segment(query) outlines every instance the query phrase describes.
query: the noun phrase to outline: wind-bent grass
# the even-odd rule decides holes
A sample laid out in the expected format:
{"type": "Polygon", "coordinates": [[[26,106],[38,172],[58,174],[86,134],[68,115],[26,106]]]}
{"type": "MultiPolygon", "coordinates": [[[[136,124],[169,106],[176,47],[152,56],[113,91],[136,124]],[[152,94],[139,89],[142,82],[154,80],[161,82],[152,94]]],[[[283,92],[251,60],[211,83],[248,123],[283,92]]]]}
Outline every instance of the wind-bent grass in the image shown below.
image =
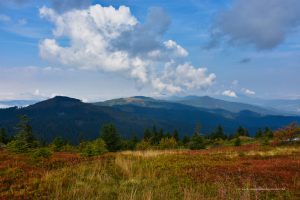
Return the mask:
{"type": "Polygon", "coordinates": [[[133,152],[127,151],[114,154],[109,154],[102,159],[80,164],[73,167],[68,167],[48,173],[43,179],[39,187],[39,194],[36,198],[55,199],[76,199],[80,200],[95,199],[133,199],[172,199],[246,199],[295,199],[299,198],[300,181],[300,149],[297,147],[283,147],[281,148],[272,148],[251,150],[251,148],[242,151],[237,149],[192,151],[183,150],[177,151],[137,151],[133,152]]]}

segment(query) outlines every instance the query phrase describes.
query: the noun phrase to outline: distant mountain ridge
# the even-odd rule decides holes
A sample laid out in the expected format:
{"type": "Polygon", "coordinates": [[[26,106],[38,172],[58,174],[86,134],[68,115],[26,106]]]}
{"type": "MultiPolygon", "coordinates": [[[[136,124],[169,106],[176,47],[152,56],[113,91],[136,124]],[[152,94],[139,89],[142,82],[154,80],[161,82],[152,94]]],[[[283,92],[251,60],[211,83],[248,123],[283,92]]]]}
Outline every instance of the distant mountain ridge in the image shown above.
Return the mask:
{"type": "Polygon", "coordinates": [[[174,101],[180,103],[187,105],[203,108],[212,109],[221,109],[236,113],[246,110],[266,115],[278,115],[282,114],[282,113],[271,110],[261,107],[249,104],[236,102],[227,101],[214,98],[207,96],[185,96],[174,101]]]}
{"type": "MultiPolygon", "coordinates": [[[[103,105],[107,106],[131,104],[141,106],[148,106],[152,103],[155,103],[158,107],[157,102],[159,101],[179,103],[200,108],[204,109],[223,110],[235,113],[245,110],[249,110],[255,112],[266,115],[283,115],[287,116],[292,115],[296,115],[300,116],[300,100],[294,100],[278,99],[270,100],[255,98],[243,95],[239,95],[239,98],[231,98],[203,96],[186,96],[182,97],[176,96],[170,97],[163,99],[157,99],[149,97],[141,96],[136,96],[125,98],[112,99],[107,101],[101,102],[96,103],[96,105],[103,105]]],[[[25,107],[33,104],[38,102],[38,100],[0,100],[0,108],[5,108],[17,106],[18,107],[25,107]]]]}
{"type": "Polygon", "coordinates": [[[146,97],[136,96],[134,97],[122,98],[109,100],[107,101],[95,103],[95,105],[115,106],[126,105],[132,105],[148,107],[169,107],[172,105],[178,106],[185,105],[194,107],[207,110],[221,110],[236,113],[247,110],[258,113],[264,115],[281,115],[282,113],[266,109],[262,107],[252,105],[243,103],[233,102],[217,99],[207,96],[194,96],[178,97],[172,100],[163,100],[146,97]]]}
{"type": "Polygon", "coordinates": [[[279,111],[286,114],[291,114],[300,116],[300,99],[267,99],[253,98],[246,96],[239,96],[241,97],[236,100],[242,102],[246,102],[250,104],[255,105],[269,109],[273,109],[274,110],[279,111]]]}
{"type": "Polygon", "coordinates": [[[98,137],[100,127],[105,124],[110,123],[114,123],[122,135],[127,138],[134,133],[141,138],[144,130],[155,125],[158,129],[162,128],[166,131],[172,132],[175,128],[180,132],[181,136],[193,134],[196,123],[201,123],[203,134],[207,134],[214,130],[217,125],[221,124],[227,134],[233,134],[240,125],[246,127],[253,135],[258,128],[263,128],[267,126],[274,129],[284,126],[292,122],[300,122],[300,117],[290,116],[265,115],[247,110],[235,113],[220,109],[211,109],[196,107],[175,102],[172,102],[145,97],[133,97],[120,99],[97,103],[85,103],[77,99],[59,96],[22,108],[15,107],[6,109],[0,109],[0,126],[8,129],[10,134],[16,132],[14,128],[18,120],[17,115],[28,115],[36,137],[44,141],[50,141],[57,136],[61,136],[67,139],[73,143],[78,143],[79,138],[92,139],[98,137]]]}

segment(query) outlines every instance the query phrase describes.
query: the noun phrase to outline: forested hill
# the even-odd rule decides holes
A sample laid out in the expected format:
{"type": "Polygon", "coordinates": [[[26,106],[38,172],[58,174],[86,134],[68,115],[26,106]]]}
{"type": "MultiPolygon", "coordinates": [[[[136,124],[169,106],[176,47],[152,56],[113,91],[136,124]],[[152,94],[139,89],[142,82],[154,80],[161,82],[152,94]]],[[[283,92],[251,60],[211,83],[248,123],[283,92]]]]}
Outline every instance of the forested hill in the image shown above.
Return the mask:
{"type": "Polygon", "coordinates": [[[205,134],[210,133],[217,125],[221,124],[227,134],[232,134],[241,125],[247,128],[253,134],[259,128],[263,128],[267,126],[273,129],[281,127],[295,121],[300,123],[300,117],[272,116],[258,114],[250,111],[242,111],[238,113],[233,113],[220,109],[204,109],[172,102],[151,100],[151,106],[146,106],[143,104],[121,104],[113,105],[84,103],[77,99],[59,96],[24,108],[19,108],[15,107],[6,109],[0,109],[0,127],[6,128],[12,136],[15,131],[14,127],[18,121],[18,115],[26,115],[30,118],[30,123],[37,138],[44,141],[50,141],[57,136],[61,136],[66,139],[74,143],[78,142],[80,138],[87,139],[93,139],[97,137],[101,126],[108,123],[114,123],[120,132],[125,137],[129,137],[133,132],[141,138],[146,128],[150,128],[155,125],[158,129],[162,128],[165,131],[172,131],[176,128],[181,135],[192,135],[196,123],[201,123],[202,127],[202,132],[205,134]]]}

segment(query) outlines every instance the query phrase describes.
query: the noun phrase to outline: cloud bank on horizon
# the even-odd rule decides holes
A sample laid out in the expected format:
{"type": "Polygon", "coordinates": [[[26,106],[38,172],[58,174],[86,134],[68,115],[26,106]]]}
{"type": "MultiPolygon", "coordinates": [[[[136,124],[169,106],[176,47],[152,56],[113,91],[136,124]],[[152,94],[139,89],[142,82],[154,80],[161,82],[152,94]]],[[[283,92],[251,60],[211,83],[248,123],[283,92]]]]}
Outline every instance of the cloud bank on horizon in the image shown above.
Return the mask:
{"type": "Polygon", "coordinates": [[[127,6],[121,6],[117,9],[111,6],[106,7],[96,4],[84,9],[77,9],[62,13],[58,13],[53,8],[43,7],[40,10],[40,16],[49,20],[56,26],[53,32],[53,38],[48,38],[41,41],[40,46],[40,55],[44,58],[49,60],[58,62],[66,66],[87,70],[97,70],[122,74],[137,81],[137,84],[142,85],[150,84],[154,89],[160,93],[169,93],[173,94],[192,89],[204,89],[212,85],[216,79],[216,75],[212,73],[207,75],[207,68],[197,68],[185,60],[188,55],[188,51],[171,39],[164,41],[163,37],[169,26],[170,20],[167,14],[160,8],[151,8],[144,24],[140,23],[132,14],[127,6]],[[65,46],[59,44],[59,38],[68,38],[69,44],[65,46]]]}

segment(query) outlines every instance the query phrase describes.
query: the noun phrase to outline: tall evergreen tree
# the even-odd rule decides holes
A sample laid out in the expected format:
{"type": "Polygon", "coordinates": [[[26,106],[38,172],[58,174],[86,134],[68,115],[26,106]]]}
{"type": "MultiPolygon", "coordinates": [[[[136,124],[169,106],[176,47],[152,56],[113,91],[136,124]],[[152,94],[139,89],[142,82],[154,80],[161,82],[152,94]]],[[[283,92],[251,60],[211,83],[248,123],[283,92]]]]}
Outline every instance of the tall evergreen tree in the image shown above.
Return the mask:
{"type": "Polygon", "coordinates": [[[185,135],[182,140],[182,142],[185,146],[186,145],[190,142],[190,137],[186,135],[185,135]]]}
{"type": "Polygon", "coordinates": [[[220,125],[218,125],[213,133],[211,137],[213,139],[226,139],[227,137],[224,132],[224,130],[222,126],[220,125]]]}
{"type": "Polygon", "coordinates": [[[191,150],[204,149],[205,147],[204,141],[203,137],[199,134],[195,133],[192,137],[189,143],[189,147],[191,150]]]}
{"type": "Polygon", "coordinates": [[[201,134],[201,128],[200,123],[197,123],[195,129],[195,131],[189,143],[189,148],[193,150],[202,149],[204,149],[205,148],[204,139],[201,134]]]}
{"type": "Polygon", "coordinates": [[[9,140],[7,134],[7,133],[5,128],[1,128],[0,131],[0,143],[7,144],[9,140]]]}
{"type": "Polygon", "coordinates": [[[164,138],[171,138],[172,136],[170,132],[167,132],[164,136],[164,138]]]}
{"type": "Polygon", "coordinates": [[[260,127],[256,133],[255,138],[258,138],[256,139],[261,138],[263,137],[263,132],[261,128],[260,127]]]}
{"type": "Polygon", "coordinates": [[[268,127],[266,127],[264,131],[264,136],[268,138],[272,138],[273,137],[273,133],[271,129],[268,127]]]}
{"type": "Polygon", "coordinates": [[[152,137],[151,144],[154,145],[158,145],[160,141],[163,136],[163,131],[164,133],[163,129],[159,129],[161,130],[157,132],[156,129],[156,127],[154,126],[152,134],[153,134],[153,139],[152,137]]]}
{"type": "Polygon", "coordinates": [[[133,134],[131,138],[131,141],[135,144],[137,144],[139,141],[137,136],[135,135],[137,134],[133,134]]]}
{"type": "Polygon", "coordinates": [[[241,126],[237,129],[236,136],[235,134],[236,137],[243,136],[249,136],[247,129],[241,126]]]}
{"type": "Polygon", "coordinates": [[[136,145],[139,141],[138,138],[134,132],[132,135],[131,133],[131,137],[129,141],[125,142],[125,145],[127,142],[127,146],[125,146],[125,150],[126,149],[134,150],[136,146],[136,145]]]}
{"type": "Polygon", "coordinates": [[[144,139],[145,141],[149,141],[150,143],[151,138],[152,140],[153,135],[151,131],[147,128],[144,132],[144,139]]]}
{"type": "Polygon", "coordinates": [[[27,116],[23,115],[21,116],[19,116],[20,122],[18,123],[16,127],[17,133],[14,138],[14,140],[9,143],[8,144],[8,148],[15,152],[20,153],[27,152],[29,149],[34,148],[38,146],[37,141],[36,141],[32,132],[32,128],[29,124],[29,120],[27,116]]]}
{"type": "Polygon", "coordinates": [[[107,146],[107,149],[112,152],[114,152],[120,150],[122,146],[122,142],[121,137],[118,133],[116,127],[112,124],[107,124],[102,127],[100,137],[103,139],[107,146]]]}
{"type": "Polygon", "coordinates": [[[159,142],[164,136],[164,130],[161,128],[158,134],[159,142]]]}
{"type": "Polygon", "coordinates": [[[53,141],[52,143],[54,147],[54,151],[61,151],[62,149],[65,144],[64,140],[60,137],[56,137],[53,141]]]}
{"type": "Polygon", "coordinates": [[[152,133],[153,135],[157,135],[158,134],[156,126],[154,125],[152,129],[152,133]]]}
{"type": "Polygon", "coordinates": [[[179,132],[175,129],[173,133],[173,137],[176,141],[177,143],[179,140],[179,132]]]}
{"type": "Polygon", "coordinates": [[[19,116],[20,121],[17,125],[16,130],[17,128],[17,133],[15,138],[18,140],[21,140],[25,142],[30,146],[35,140],[34,136],[32,132],[32,128],[29,124],[29,118],[27,116],[23,115],[19,116]]]}

